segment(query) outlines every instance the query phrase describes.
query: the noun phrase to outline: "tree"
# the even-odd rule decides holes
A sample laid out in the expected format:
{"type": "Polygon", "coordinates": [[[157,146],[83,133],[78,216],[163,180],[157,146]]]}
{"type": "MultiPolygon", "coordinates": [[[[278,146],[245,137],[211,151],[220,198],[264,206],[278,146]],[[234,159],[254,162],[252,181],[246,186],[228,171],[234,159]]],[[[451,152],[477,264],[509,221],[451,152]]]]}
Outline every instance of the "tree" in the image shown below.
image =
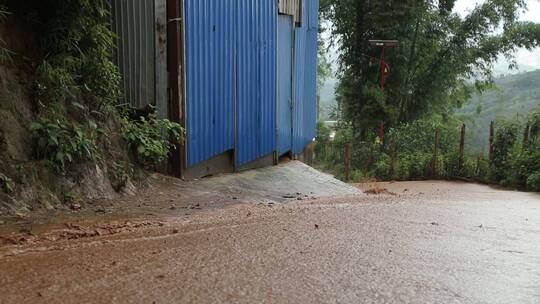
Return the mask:
{"type": "Polygon", "coordinates": [[[340,83],[337,91],[343,118],[352,124],[358,137],[363,138],[381,122],[392,125],[408,122],[432,114],[446,116],[466,101],[475,90],[483,91],[492,81],[492,67],[500,55],[504,55],[515,66],[513,54],[518,47],[534,48],[540,40],[540,25],[519,21],[519,12],[527,7],[524,0],[487,0],[464,17],[452,12],[456,0],[395,0],[381,1],[359,0],[324,0],[321,4],[321,15],[332,23],[332,35],[340,50],[340,83]],[[369,47],[369,39],[398,39],[401,47],[387,51],[386,56],[391,68],[383,93],[378,87],[378,79],[380,50],[369,47]]]}

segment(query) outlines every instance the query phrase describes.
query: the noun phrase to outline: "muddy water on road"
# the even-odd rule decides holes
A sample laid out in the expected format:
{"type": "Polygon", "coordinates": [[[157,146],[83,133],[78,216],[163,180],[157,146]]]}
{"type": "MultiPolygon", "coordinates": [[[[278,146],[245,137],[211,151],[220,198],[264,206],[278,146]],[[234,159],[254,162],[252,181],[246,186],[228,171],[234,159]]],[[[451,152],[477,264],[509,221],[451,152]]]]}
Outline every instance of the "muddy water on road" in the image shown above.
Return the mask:
{"type": "Polygon", "coordinates": [[[21,214],[17,217],[0,216],[0,247],[5,242],[1,237],[19,231],[27,234],[28,239],[35,239],[34,235],[63,228],[68,223],[86,227],[111,222],[116,226],[126,222],[151,220],[159,222],[159,218],[168,216],[179,217],[191,216],[205,210],[240,204],[278,204],[292,201],[313,199],[332,196],[357,196],[363,194],[358,189],[335,179],[331,176],[320,172],[298,161],[292,161],[280,165],[232,174],[228,174],[192,181],[185,181],[156,174],[148,178],[147,185],[138,190],[136,194],[110,200],[80,201],[65,209],[52,212],[48,210],[36,210],[21,214]]]}
{"type": "Polygon", "coordinates": [[[456,183],[423,182],[361,185],[364,190],[379,188],[387,191],[372,191],[381,194],[343,198],[323,198],[290,202],[286,204],[238,205],[204,211],[188,217],[164,216],[159,218],[159,225],[141,226],[115,234],[29,245],[7,246],[0,249],[0,303],[290,303],[540,303],[540,195],[498,190],[484,186],[456,183]]]}

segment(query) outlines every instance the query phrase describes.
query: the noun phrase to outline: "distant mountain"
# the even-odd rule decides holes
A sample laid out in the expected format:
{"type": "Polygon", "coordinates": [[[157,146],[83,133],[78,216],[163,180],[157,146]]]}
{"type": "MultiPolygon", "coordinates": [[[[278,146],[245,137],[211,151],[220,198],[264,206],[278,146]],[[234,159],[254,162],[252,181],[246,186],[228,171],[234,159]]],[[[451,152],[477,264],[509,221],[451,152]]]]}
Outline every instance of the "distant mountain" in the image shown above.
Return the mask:
{"type": "Polygon", "coordinates": [[[531,110],[540,106],[540,69],[535,71],[518,74],[499,77],[495,81],[495,87],[481,95],[475,96],[461,109],[456,114],[457,117],[468,122],[469,132],[469,138],[468,142],[474,147],[477,152],[482,151],[486,151],[489,140],[489,126],[491,121],[515,120],[525,123],[531,110]]]}

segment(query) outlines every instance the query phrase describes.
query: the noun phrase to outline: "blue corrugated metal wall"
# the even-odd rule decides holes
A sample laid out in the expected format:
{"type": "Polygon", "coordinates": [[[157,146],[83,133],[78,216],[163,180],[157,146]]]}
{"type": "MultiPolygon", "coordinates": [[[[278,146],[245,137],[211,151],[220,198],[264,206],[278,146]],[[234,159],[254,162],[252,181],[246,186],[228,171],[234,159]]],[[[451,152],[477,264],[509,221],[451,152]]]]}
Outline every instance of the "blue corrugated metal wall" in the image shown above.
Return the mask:
{"type": "Polygon", "coordinates": [[[318,40],[318,20],[319,0],[310,0],[308,10],[308,26],[306,36],[305,86],[304,91],[305,107],[308,106],[304,113],[304,142],[307,144],[311,142],[316,136],[317,112],[317,62],[318,40]]]}
{"type": "Polygon", "coordinates": [[[277,8],[275,0],[237,0],[237,94],[236,98],[237,106],[237,138],[235,155],[237,166],[241,166],[250,162],[271,154],[275,151],[276,141],[276,52],[277,8]]]}
{"type": "Polygon", "coordinates": [[[301,154],[305,146],[311,142],[315,136],[316,130],[317,98],[316,94],[317,52],[318,16],[319,0],[302,1],[302,13],[303,19],[300,27],[295,28],[295,51],[294,100],[293,123],[293,154],[301,154]]]}
{"type": "Polygon", "coordinates": [[[304,82],[305,66],[304,62],[305,60],[306,30],[304,26],[295,28],[295,53],[294,76],[294,89],[293,112],[293,153],[297,154],[301,153],[305,145],[303,138],[304,117],[304,82]]]}
{"type": "MultiPolygon", "coordinates": [[[[284,126],[280,123],[278,128],[276,118],[282,119],[281,113],[277,113],[277,37],[278,21],[277,4],[275,0],[184,0],[186,79],[186,138],[187,166],[191,167],[229,150],[235,149],[235,165],[241,166],[264,156],[270,155],[277,150],[276,130],[284,126]]],[[[292,152],[298,155],[315,136],[316,112],[316,69],[318,0],[305,0],[302,26],[295,29],[292,96],[294,107],[292,115],[292,152]]]]}
{"type": "Polygon", "coordinates": [[[202,0],[185,0],[186,64],[187,162],[189,167],[235,148],[236,165],[240,166],[274,152],[276,144],[275,132],[276,128],[276,42],[277,8],[274,0],[236,0],[232,6],[230,1],[202,0]]]}
{"type": "Polygon", "coordinates": [[[293,58],[293,51],[294,35],[293,37],[294,25],[293,16],[285,15],[280,15],[278,23],[278,92],[277,107],[278,111],[277,118],[277,132],[278,144],[277,148],[280,156],[292,150],[292,104],[293,98],[292,94],[293,88],[292,80],[293,58]]]}
{"type": "Polygon", "coordinates": [[[234,90],[235,82],[234,78],[235,54],[235,30],[236,8],[223,0],[184,0],[185,30],[186,86],[186,127],[187,165],[192,166],[234,148],[234,90]]]}

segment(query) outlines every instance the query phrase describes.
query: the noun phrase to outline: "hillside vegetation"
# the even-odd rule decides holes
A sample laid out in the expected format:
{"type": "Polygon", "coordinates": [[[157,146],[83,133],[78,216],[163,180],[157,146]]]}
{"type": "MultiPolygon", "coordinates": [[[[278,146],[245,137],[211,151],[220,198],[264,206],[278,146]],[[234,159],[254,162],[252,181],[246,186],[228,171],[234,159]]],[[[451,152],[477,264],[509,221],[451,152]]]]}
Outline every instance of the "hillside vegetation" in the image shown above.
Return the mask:
{"type": "Polygon", "coordinates": [[[108,1],[104,0],[52,0],[30,1],[0,0],[0,214],[21,214],[43,208],[50,210],[78,206],[77,200],[109,198],[122,194],[132,194],[135,189],[134,181],[141,181],[146,169],[162,168],[174,142],[179,143],[183,131],[180,125],[158,119],[152,111],[142,114],[128,107],[117,105],[122,93],[120,83],[121,75],[111,59],[115,44],[115,34],[111,32],[109,22],[110,18],[108,1]]]}
{"type": "Polygon", "coordinates": [[[507,121],[514,121],[523,126],[528,119],[530,112],[540,106],[540,70],[535,71],[500,77],[496,79],[493,88],[487,91],[483,94],[477,94],[466,103],[463,108],[457,111],[456,117],[467,124],[469,137],[467,143],[473,151],[478,153],[482,152],[487,153],[489,138],[489,127],[491,120],[500,123],[507,121]]]}

